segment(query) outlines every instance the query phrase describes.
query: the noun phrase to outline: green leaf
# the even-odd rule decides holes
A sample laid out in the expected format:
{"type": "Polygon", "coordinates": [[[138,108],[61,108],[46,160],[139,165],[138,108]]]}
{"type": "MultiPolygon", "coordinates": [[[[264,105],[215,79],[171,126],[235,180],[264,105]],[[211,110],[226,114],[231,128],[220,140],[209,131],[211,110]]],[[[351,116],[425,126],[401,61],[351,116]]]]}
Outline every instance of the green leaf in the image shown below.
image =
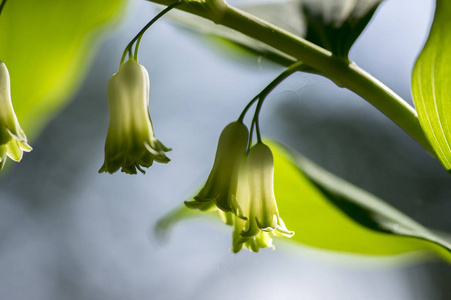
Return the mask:
{"type": "MultiPolygon", "coordinates": [[[[434,252],[451,262],[451,239],[443,234],[430,231],[368,192],[362,190],[322,169],[301,155],[285,148],[274,142],[270,142],[275,164],[275,193],[281,218],[289,229],[295,231],[293,238],[283,240],[323,249],[356,254],[376,256],[394,255],[417,251],[424,253],[434,252]]],[[[177,221],[194,216],[188,213],[186,208],[180,208],[162,219],[157,227],[160,233],[169,228],[177,221]]]]}
{"type": "Polygon", "coordinates": [[[68,1],[42,0],[8,0],[0,17],[0,58],[7,66],[11,76],[11,89],[13,105],[21,126],[29,138],[37,134],[50,118],[55,113],[67,102],[85,74],[96,48],[96,40],[99,35],[112,20],[117,18],[124,7],[125,0],[68,1]]]}
{"type": "Polygon", "coordinates": [[[433,24],[427,41],[421,53],[416,62],[412,77],[412,91],[415,106],[417,110],[421,126],[429,142],[435,151],[437,156],[445,168],[451,173],[451,60],[451,1],[438,0],[433,24]]]}
{"type": "Polygon", "coordinates": [[[451,261],[451,240],[442,234],[435,233],[427,229],[373,195],[333,175],[294,151],[285,149],[275,143],[271,143],[275,159],[275,191],[281,216],[289,228],[297,233],[292,239],[301,243],[320,248],[346,252],[373,255],[392,255],[421,250],[432,250],[451,261]]]}
{"type": "Polygon", "coordinates": [[[347,58],[349,51],[355,42],[367,25],[382,0],[302,0],[302,7],[307,23],[307,32],[306,39],[330,51],[335,55],[340,57],[347,58]]]}

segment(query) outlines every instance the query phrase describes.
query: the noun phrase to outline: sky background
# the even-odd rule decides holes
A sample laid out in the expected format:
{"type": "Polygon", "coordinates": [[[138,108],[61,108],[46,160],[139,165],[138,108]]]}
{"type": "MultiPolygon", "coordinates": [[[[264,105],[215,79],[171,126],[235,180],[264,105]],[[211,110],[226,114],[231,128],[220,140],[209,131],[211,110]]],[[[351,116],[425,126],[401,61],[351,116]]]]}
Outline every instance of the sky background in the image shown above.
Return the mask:
{"type": "MultiPolygon", "coordinates": [[[[164,19],[155,24],[145,35],[140,47],[140,62],[148,69],[151,82],[150,109],[157,138],[174,150],[168,154],[172,161],[168,165],[154,164],[145,175],[97,174],[103,162],[103,152],[109,117],[106,93],[107,81],[116,72],[124,46],[156,12],[156,5],[142,1],[133,1],[121,23],[104,38],[86,79],[68,107],[53,119],[38,139],[32,142],[34,150],[0,180],[0,299],[234,299],[238,298],[255,299],[379,299],[398,300],[445,299],[450,293],[451,268],[441,261],[403,264],[396,258],[373,261],[359,257],[331,253],[303,246],[292,246],[276,240],[276,251],[266,249],[258,254],[243,251],[237,255],[231,254],[231,229],[209,220],[195,219],[178,224],[164,244],[155,239],[152,228],[163,215],[189,198],[204,182],[212,165],[218,137],[224,126],[237,118],[245,104],[272,80],[283,69],[267,61],[244,55],[227,56],[216,43],[191,33],[164,19]]],[[[264,104],[261,123],[263,134],[288,144],[330,171],[375,194],[423,224],[435,229],[451,232],[450,206],[451,188],[449,174],[414,141],[388,119],[360,98],[318,76],[296,74],[278,87],[264,104]]],[[[413,64],[427,33],[432,14],[432,1],[391,0],[381,5],[371,23],[350,53],[351,58],[406,99],[410,99],[410,75],[413,64]]]]}

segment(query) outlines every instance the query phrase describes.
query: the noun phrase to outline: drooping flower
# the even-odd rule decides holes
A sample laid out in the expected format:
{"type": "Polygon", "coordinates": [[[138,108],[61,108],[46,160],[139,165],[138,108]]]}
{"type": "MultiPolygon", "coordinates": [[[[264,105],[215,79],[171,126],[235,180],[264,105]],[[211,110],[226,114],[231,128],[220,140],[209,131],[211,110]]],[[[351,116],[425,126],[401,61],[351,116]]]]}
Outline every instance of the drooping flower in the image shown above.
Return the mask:
{"type": "Polygon", "coordinates": [[[238,183],[238,176],[241,163],[244,157],[248,139],[248,132],[247,127],[241,122],[237,121],[231,123],[225,127],[220,136],[214,163],[206,183],[199,193],[194,197],[194,201],[188,201],[184,203],[189,207],[204,210],[210,210],[216,205],[219,209],[225,212],[232,212],[241,216],[240,208],[236,205],[236,195],[238,183]]]}
{"type": "Polygon", "coordinates": [[[108,98],[110,113],[110,122],[105,145],[105,161],[99,172],[107,172],[111,174],[119,170],[128,174],[136,174],[138,170],[145,173],[142,167],[150,167],[154,161],[167,164],[170,160],[164,153],[171,150],[165,146],[155,137],[149,110],[148,100],[149,94],[149,78],[147,70],[134,59],[130,59],[119,67],[118,72],[113,75],[110,80],[108,86],[108,98]]]}
{"type": "Polygon", "coordinates": [[[246,224],[246,221],[242,219],[232,215],[234,230],[232,234],[232,248],[231,250],[235,253],[237,253],[244,247],[253,252],[258,252],[262,248],[270,248],[275,249],[272,243],[273,239],[272,238],[274,234],[271,232],[259,231],[255,236],[249,237],[242,237],[241,233],[246,224]]]}
{"type": "Polygon", "coordinates": [[[2,170],[6,161],[6,156],[17,162],[21,160],[23,155],[23,151],[28,152],[32,150],[27,141],[26,135],[20,126],[14,111],[11,99],[10,82],[10,78],[8,70],[5,64],[0,60],[0,170],[2,170]]]}
{"type": "Polygon", "coordinates": [[[238,252],[244,246],[250,250],[256,252],[261,248],[272,247],[272,239],[273,235],[280,235],[288,237],[293,236],[294,232],[288,230],[279,215],[274,192],[274,165],[272,152],[269,147],[262,143],[259,143],[251,148],[247,156],[240,169],[240,173],[238,189],[237,204],[242,210],[243,215],[246,219],[234,217],[233,251],[238,252]]]}

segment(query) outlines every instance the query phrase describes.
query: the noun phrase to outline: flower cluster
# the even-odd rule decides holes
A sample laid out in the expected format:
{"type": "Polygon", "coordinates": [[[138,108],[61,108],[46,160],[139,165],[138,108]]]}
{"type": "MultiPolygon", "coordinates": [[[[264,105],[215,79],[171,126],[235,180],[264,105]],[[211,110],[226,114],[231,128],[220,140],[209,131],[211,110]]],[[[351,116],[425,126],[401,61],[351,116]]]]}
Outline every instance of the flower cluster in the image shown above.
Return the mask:
{"type": "Polygon", "coordinates": [[[26,135],[20,126],[12,105],[10,87],[10,78],[8,70],[5,64],[0,61],[0,170],[2,170],[5,164],[7,155],[13,160],[18,162],[22,159],[23,151],[28,152],[32,150],[27,141],[26,135]]]}
{"type": "Polygon", "coordinates": [[[246,126],[238,121],[230,124],[224,129],[219,139],[214,165],[205,185],[193,200],[185,203],[188,207],[203,210],[210,210],[218,208],[219,214],[225,223],[234,226],[232,252],[239,252],[243,246],[256,253],[260,248],[273,247],[272,242],[273,235],[282,235],[290,238],[294,233],[288,230],[279,215],[274,192],[274,163],[272,153],[269,147],[262,143],[257,144],[251,148],[247,154],[245,152],[248,140],[248,132],[246,126]]]}
{"type": "Polygon", "coordinates": [[[150,116],[148,103],[149,91],[149,77],[146,69],[135,60],[131,59],[121,65],[117,73],[112,76],[108,85],[108,97],[110,112],[110,122],[105,145],[105,161],[99,172],[116,173],[121,167],[121,171],[130,174],[136,174],[138,170],[145,173],[142,167],[150,167],[154,161],[162,163],[167,163],[171,160],[164,154],[171,149],[167,149],[155,136],[150,116]]]}
{"type": "MultiPolygon", "coordinates": [[[[258,252],[260,248],[273,247],[272,242],[273,235],[282,235],[290,238],[294,233],[288,230],[279,215],[274,193],[274,163],[271,149],[262,143],[259,126],[258,117],[263,102],[268,92],[276,86],[278,81],[273,82],[247,105],[238,120],[226,126],[220,136],[213,166],[205,185],[192,201],[184,202],[187,207],[204,211],[217,210],[225,223],[234,226],[232,251],[236,253],[244,247],[254,252],[258,252]],[[246,112],[257,99],[258,102],[252,125],[256,130],[258,143],[252,147],[252,136],[243,122],[246,112]]],[[[124,50],[118,72],[111,77],[108,86],[108,98],[110,110],[110,122],[105,145],[105,161],[99,172],[115,173],[119,170],[129,174],[136,174],[138,170],[144,173],[143,167],[150,167],[154,161],[162,163],[170,162],[164,153],[170,150],[155,138],[148,107],[149,85],[149,77],[146,69],[137,62],[140,40],[148,28],[163,15],[184,2],[180,1],[169,6],[152,19],[131,41],[124,50]],[[123,63],[128,54],[129,60],[123,63]],[[133,54],[133,44],[135,49],[133,54]]],[[[222,18],[225,2],[221,0],[209,0],[205,3],[214,16],[215,22],[222,18]]]]}

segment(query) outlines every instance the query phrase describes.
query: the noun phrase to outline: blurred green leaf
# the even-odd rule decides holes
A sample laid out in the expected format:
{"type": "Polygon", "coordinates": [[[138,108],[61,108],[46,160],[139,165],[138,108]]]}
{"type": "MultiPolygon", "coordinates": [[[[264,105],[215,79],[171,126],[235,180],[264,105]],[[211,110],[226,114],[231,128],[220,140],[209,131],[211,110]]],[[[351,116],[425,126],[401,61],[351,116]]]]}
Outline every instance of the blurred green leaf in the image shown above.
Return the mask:
{"type": "MultiPolygon", "coordinates": [[[[295,231],[295,236],[284,241],[296,242],[318,248],[342,252],[375,256],[392,255],[424,250],[433,251],[451,262],[451,239],[443,234],[432,232],[366,191],[362,190],[322,169],[301,155],[285,148],[274,142],[269,143],[274,155],[275,169],[275,193],[280,214],[288,228],[295,231]]],[[[192,214],[188,212],[189,209],[182,207],[162,218],[156,228],[160,234],[182,219],[190,218],[201,213],[192,214]]]]}
{"type": "Polygon", "coordinates": [[[412,76],[412,90],[415,107],[418,113],[421,126],[429,142],[435,150],[437,156],[446,169],[451,173],[451,59],[451,1],[437,0],[436,10],[434,19],[428,39],[421,53],[416,62],[412,76]]]}
{"type": "Polygon", "coordinates": [[[421,250],[431,250],[435,251],[451,261],[451,240],[443,235],[432,232],[387,204],[375,196],[333,175],[294,151],[285,149],[278,144],[270,143],[275,157],[275,191],[281,216],[289,228],[296,232],[292,240],[311,246],[338,251],[371,255],[392,255],[421,250]]]}
{"type": "Polygon", "coordinates": [[[11,75],[12,99],[15,111],[22,127],[29,138],[37,134],[53,114],[57,112],[67,102],[85,74],[93,55],[99,35],[111,21],[119,16],[125,7],[125,0],[83,0],[79,1],[49,0],[9,0],[6,4],[0,19],[0,58],[7,66],[11,75]]]}

